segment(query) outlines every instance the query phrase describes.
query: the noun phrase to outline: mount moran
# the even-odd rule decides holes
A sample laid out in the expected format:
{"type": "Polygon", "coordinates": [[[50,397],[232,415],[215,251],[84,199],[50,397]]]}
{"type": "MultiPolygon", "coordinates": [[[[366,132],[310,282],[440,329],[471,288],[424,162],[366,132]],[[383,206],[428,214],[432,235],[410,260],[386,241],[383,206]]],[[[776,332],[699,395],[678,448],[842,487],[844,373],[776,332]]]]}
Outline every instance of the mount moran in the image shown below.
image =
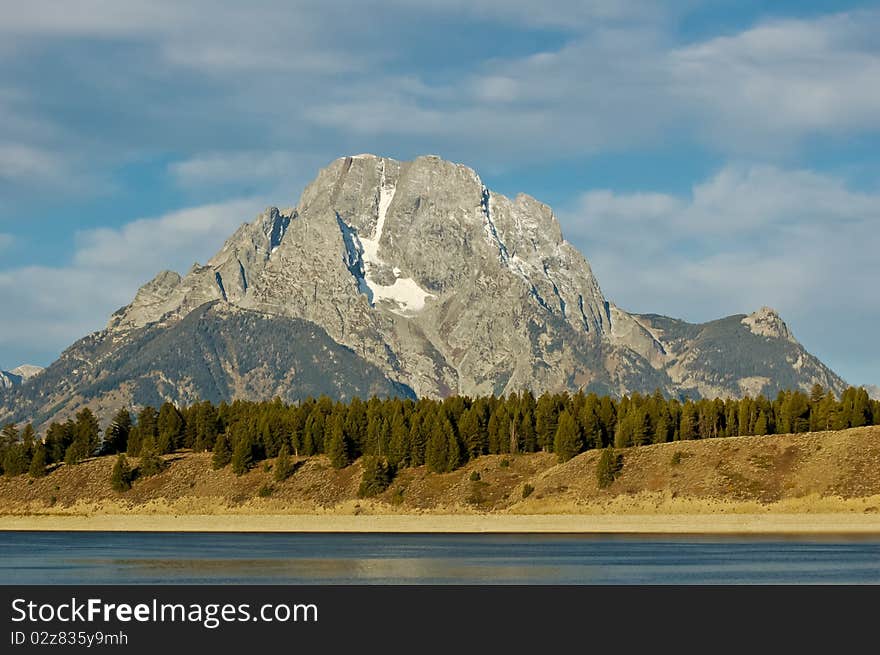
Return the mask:
{"type": "Polygon", "coordinates": [[[378,395],[446,397],[451,394],[501,394],[528,389],[532,392],[582,390],[615,395],[660,389],[667,395],[737,397],[819,384],[840,394],[846,383],[801,346],[775,311],[767,308],[698,325],[654,314],[630,314],[607,301],[584,256],[565,240],[551,208],[522,193],[512,199],[488,190],[472,169],[428,155],[407,163],[367,154],[336,159],[306,187],[295,209],[271,208],[237,230],[207,265],[194,265],[185,276],[164,270],[139,290],[132,302],[112,315],[106,328],[75,342],[49,368],[0,391],[0,419],[44,421],[64,417],[86,405],[103,417],[124,405],[281,398],[287,402],[324,393],[336,398],[378,395]]]}

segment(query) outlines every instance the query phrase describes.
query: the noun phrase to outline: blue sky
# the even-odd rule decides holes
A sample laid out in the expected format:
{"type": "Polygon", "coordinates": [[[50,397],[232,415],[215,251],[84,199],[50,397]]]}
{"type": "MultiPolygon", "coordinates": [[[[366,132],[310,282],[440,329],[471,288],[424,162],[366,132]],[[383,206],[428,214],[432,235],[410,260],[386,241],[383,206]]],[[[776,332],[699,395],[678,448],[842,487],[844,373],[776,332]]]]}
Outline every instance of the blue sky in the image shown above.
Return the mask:
{"type": "Polygon", "coordinates": [[[104,325],[111,311],[129,302],[137,288],[163,267],[180,271],[211,256],[235,227],[269,205],[291,206],[319,167],[344,154],[370,152],[405,159],[428,152],[471,165],[491,188],[506,194],[528,193],[554,206],[568,238],[587,255],[607,296],[623,308],[702,321],[771,305],[780,311],[802,343],[853,384],[880,383],[880,354],[876,337],[880,316],[880,39],[880,6],[875,2],[652,2],[640,0],[394,0],[351,3],[68,0],[62,13],[51,2],[0,2],[0,369],[28,362],[46,365],[76,339],[104,325]]]}

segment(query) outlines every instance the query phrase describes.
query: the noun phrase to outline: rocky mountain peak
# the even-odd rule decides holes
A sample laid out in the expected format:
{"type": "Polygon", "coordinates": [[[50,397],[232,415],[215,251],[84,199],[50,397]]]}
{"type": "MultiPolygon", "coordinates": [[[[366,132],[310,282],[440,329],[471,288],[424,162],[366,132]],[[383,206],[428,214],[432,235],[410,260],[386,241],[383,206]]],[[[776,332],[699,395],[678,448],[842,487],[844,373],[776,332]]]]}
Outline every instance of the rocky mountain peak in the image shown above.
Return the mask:
{"type": "Polygon", "coordinates": [[[44,370],[42,367],[28,364],[24,364],[7,371],[0,370],[0,390],[13,388],[29,381],[44,370]]]}
{"type": "Polygon", "coordinates": [[[700,395],[753,395],[782,385],[819,383],[839,391],[844,382],[801,348],[777,313],[769,308],[700,325],[651,314],[630,314],[607,301],[585,257],[566,240],[551,207],[524,193],[510,198],[490,190],[472,168],[431,155],[404,161],[365,153],[332,160],[304,189],[295,208],[283,210],[271,206],[237,230],[205,265],[196,265],[182,277],[166,270],[139,290],[132,303],[114,314],[107,328],[117,342],[124,342],[135,328],[170,329],[210,302],[212,317],[225,317],[224,308],[313,323],[366,364],[420,395],[489,394],[586,388],[619,395],[635,390],[700,395]]]}
{"type": "Polygon", "coordinates": [[[776,310],[767,306],[763,306],[758,310],[742,319],[742,324],[747,326],[752,333],[761,336],[772,338],[784,339],[795,343],[793,335],[784,321],[776,310]]]}

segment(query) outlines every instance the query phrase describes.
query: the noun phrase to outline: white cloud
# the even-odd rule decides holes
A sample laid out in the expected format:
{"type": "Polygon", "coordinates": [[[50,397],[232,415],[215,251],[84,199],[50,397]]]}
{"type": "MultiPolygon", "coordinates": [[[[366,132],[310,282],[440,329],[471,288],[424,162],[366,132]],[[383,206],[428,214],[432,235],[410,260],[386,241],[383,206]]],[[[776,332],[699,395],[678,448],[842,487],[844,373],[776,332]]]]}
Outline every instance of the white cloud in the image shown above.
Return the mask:
{"type": "MultiPolygon", "coordinates": [[[[201,206],[173,212],[159,217],[134,220],[117,229],[100,229],[81,232],[78,237],[76,250],[70,264],[61,266],[28,266],[0,271],[0,306],[11,308],[12,319],[0,321],[0,344],[5,352],[44,352],[59,351],[80,337],[103,326],[113,311],[130,302],[138,288],[163,268],[185,272],[195,259],[205,260],[214,254],[239,225],[259,213],[259,203],[241,199],[219,204],[201,206]]],[[[10,361],[25,361],[23,357],[9,357],[10,361]]]]}
{"type": "Polygon", "coordinates": [[[604,189],[585,192],[574,210],[560,213],[567,237],[584,251],[609,298],[621,306],[636,312],[657,312],[700,322],[736,313],[748,313],[765,304],[777,308],[790,323],[796,335],[830,363],[854,369],[879,363],[863,356],[876,350],[871,338],[880,319],[880,306],[868,298],[880,285],[880,268],[875,264],[880,245],[880,193],[851,190],[839,179],[804,170],[787,170],[761,165],[731,165],[694,187],[688,197],[654,193],[619,194],[604,189]]]}
{"type": "Polygon", "coordinates": [[[6,144],[0,143],[0,180],[16,182],[43,180],[61,180],[65,176],[66,164],[62,158],[49,152],[30,146],[18,144],[6,144]]]}
{"type": "Polygon", "coordinates": [[[241,223],[257,213],[258,201],[248,199],[201,206],[172,212],[157,218],[137,219],[118,228],[103,228],[80,232],[77,236],[78,245],[73,258],[74,264],[78,269],[124,271],[129,275],[140,275],[144,272],[157,273],[159,265],[179,269],[187,268],[194,253],[212,255],[241,223]]]}
{"type": "Polygon", "coordinates": [[[711,138],[729,149],[757,148],[762,140],[778,143],[816,133],[836,134],[865,129],[880,129],[880,46],[876,36],[880,29],[880,11],[866,11],[828,16],[810,20],[782,20],[764,23],[735,35],[715,38],[671,51],[668,61],[672,94],[684,103],[693,103],[698,112],[707,118],[705,128],[711,138]]]}

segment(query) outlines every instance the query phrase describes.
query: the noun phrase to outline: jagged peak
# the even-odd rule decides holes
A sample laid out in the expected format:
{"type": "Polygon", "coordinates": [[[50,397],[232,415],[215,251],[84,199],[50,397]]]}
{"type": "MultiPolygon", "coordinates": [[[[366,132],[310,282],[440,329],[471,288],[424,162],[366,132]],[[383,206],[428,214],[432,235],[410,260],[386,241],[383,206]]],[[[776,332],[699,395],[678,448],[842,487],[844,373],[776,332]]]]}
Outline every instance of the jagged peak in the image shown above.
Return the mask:
{"type": "Polygon", "coordinates": [[[762,306],[760,309],[745,317],[741,321],[743,325],[747,326],[752,333],[764,337],[785,339],[794,342],[796,342],[790,330],[777,311],[769,306],[762,306]]]}
{"type": "Polygon", "coordinates": [[[26,380],[42,372],[45,368],[35,365],[23,364],[11,370],[10,372],[21,377],[22,379],[26,380]]]}

